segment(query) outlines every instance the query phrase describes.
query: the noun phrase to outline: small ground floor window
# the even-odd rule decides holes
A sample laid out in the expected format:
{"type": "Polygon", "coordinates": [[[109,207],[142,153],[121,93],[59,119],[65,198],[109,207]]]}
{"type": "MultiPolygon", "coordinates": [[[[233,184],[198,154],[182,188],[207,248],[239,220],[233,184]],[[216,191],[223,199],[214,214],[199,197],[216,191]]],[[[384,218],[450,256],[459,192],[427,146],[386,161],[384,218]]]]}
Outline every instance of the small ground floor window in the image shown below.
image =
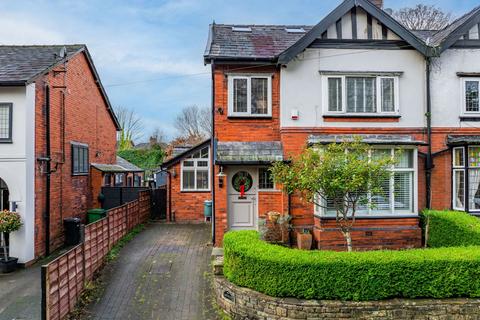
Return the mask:
{"type": "Polygon", "coordinates": [[[452,205],[453,209],[471,212],[480,212],[480,146],[463,146],[453,148],[452,161],[452,180],[453,188],[452,205]]]}

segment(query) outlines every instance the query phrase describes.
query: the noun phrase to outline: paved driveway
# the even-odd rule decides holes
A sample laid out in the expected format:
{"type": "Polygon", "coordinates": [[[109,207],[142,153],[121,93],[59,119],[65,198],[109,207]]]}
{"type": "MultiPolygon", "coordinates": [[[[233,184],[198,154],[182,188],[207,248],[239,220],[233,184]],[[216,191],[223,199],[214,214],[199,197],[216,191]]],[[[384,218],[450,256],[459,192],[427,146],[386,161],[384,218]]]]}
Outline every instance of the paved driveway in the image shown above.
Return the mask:
{"type": "Polygon", "coordinates": [[[0,274],[0,319],[3,320],[28,320],[36,320],[41,318],[40,309],[41,311],[41,278],[40,265],[17,271],[10,274],[0,274]]]}
{"type": "Polygon", "coordinates": [[[209,245],[210,239],[210,226],[204,225],[189,225],[151,224],[133,240],[123,248],[118,259],[103,271],[102,280],[107,284],[100,300],[87,307],[86,318],[92,319],[217,319],[216,315],[211,306],[212,298],[212,292],[207,274],[211,270],[210,265],[211,246],[209,245]]]}

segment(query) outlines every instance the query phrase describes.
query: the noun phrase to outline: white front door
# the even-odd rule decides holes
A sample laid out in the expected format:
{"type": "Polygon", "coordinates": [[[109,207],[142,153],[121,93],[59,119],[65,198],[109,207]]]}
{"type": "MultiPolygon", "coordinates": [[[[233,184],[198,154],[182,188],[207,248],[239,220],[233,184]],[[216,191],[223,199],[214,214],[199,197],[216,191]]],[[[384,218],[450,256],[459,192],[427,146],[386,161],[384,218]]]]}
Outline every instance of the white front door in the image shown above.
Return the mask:
{"type": "Polygon", "coordinates": [[[238,230],[257,229],[257,191],[258,185],[256,168],[236,168],[234,169],[230,169],[227,174],[228,182],[228,221],[230,230],[238,230]]]}

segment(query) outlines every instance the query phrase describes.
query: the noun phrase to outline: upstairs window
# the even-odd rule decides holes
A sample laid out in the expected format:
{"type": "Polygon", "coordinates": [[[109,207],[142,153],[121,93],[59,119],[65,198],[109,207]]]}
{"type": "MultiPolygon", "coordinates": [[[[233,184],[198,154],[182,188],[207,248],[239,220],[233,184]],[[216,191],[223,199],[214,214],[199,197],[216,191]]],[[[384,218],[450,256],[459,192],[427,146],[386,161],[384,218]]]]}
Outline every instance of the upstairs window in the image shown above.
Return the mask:
{"type": "Polygon", "coordinates": [[[474,78],[470,78],[468,79],[464,79],[463,83],[464,85],[464,96],[463,100],[464,102],[464,106],[463,113],[480,113],[479,93],[480,83],[480,79],[474,78]]]}
{"type": "Polygon", "coordinates": [[[253,76],[228,76],[228,91],[229,95],[228,104],[228,116],[234,116],[259,117],[270,117],[272,113],[271,88],[271,76],[264,76],[257,75],[253,76]]]}
{"type": "Polygon", "coordinates": [[[8,143],[12,142],[12,104],[10,103],[0,103],[0,143],[8,143]]]}
{"type": "Polygon", "coordinates": [[[182,161],[181,177],[182,185],[182,191],[209,191],[209,185],[210,181],[209,176],[210,165],[209,158],[209,147],[205,147],[190,156],[182,161]]]}
{"type": "Polygon", "coordinates": [[[84,175],[89,173],[89,157],[88,153],[89,153],[88,145],[72,143],[72,175],[84,175]]]}
{"type": "Polygon", "coordinates": [[[326,103],[328,113],[345,114],[394,114],[398,113],[398,77],[362,76],[328,76],[326,83],[326,103]]]}

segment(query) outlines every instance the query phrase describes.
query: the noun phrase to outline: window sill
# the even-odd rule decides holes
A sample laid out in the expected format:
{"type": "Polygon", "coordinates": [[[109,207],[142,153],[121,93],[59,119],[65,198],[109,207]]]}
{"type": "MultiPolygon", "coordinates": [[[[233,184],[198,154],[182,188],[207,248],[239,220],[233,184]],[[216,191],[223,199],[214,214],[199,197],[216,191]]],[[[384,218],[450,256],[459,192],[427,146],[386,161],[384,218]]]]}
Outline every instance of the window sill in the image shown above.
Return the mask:
{"type": "Polygon", "coordinates": [[[234,120],[237,119],[241,120],[242,119],[247,119],[264,120],[271,120],[272,118],[272,116],[271,115],[265,116],[250,116],[232,115],[228,115],[227,118],[230,119],[234,120]]]}
{"type": "Polygon", "coordinates": [[[4,140],[0,140],[0,144],[12,144],[13,142],[13,140],[11,139],[2,139],[4,140]]]}
{"type": "Polygon", "coordinates": [[[477,116],[460,116],[460,121],[473,122],[480,122],[480,114],[477,116]]]}
{"type": "Polygon", "coordinates": [[[212,191],[210,190],[182,190],[179,192],[184,193],[208,193],[212,191]]]}
{"type": "Polygon", "coordinates": [[[89,176],[89,173],[72,173],[72,176],[75,177],[89,176]]]}
{"type": "MultiPolygon", "coordinates": [[[[419,218],[419,214],[398,214],[382,215],[378,214],[380,215],[356,215],[355,218],[358,219],[402,219],[415,218],[419,218]]],[[[336,219],[335,215],[324,215],[314,214],[314,217],[325,220],[334,220],[336,219]]]]}
{"type": "Polygon", "coordinates": [[[326,115],[323,115],[325,122],[399,122],[401,115],[374,115],[370,114],[366,115],[352,114],[330,114],[326,115]]]}

